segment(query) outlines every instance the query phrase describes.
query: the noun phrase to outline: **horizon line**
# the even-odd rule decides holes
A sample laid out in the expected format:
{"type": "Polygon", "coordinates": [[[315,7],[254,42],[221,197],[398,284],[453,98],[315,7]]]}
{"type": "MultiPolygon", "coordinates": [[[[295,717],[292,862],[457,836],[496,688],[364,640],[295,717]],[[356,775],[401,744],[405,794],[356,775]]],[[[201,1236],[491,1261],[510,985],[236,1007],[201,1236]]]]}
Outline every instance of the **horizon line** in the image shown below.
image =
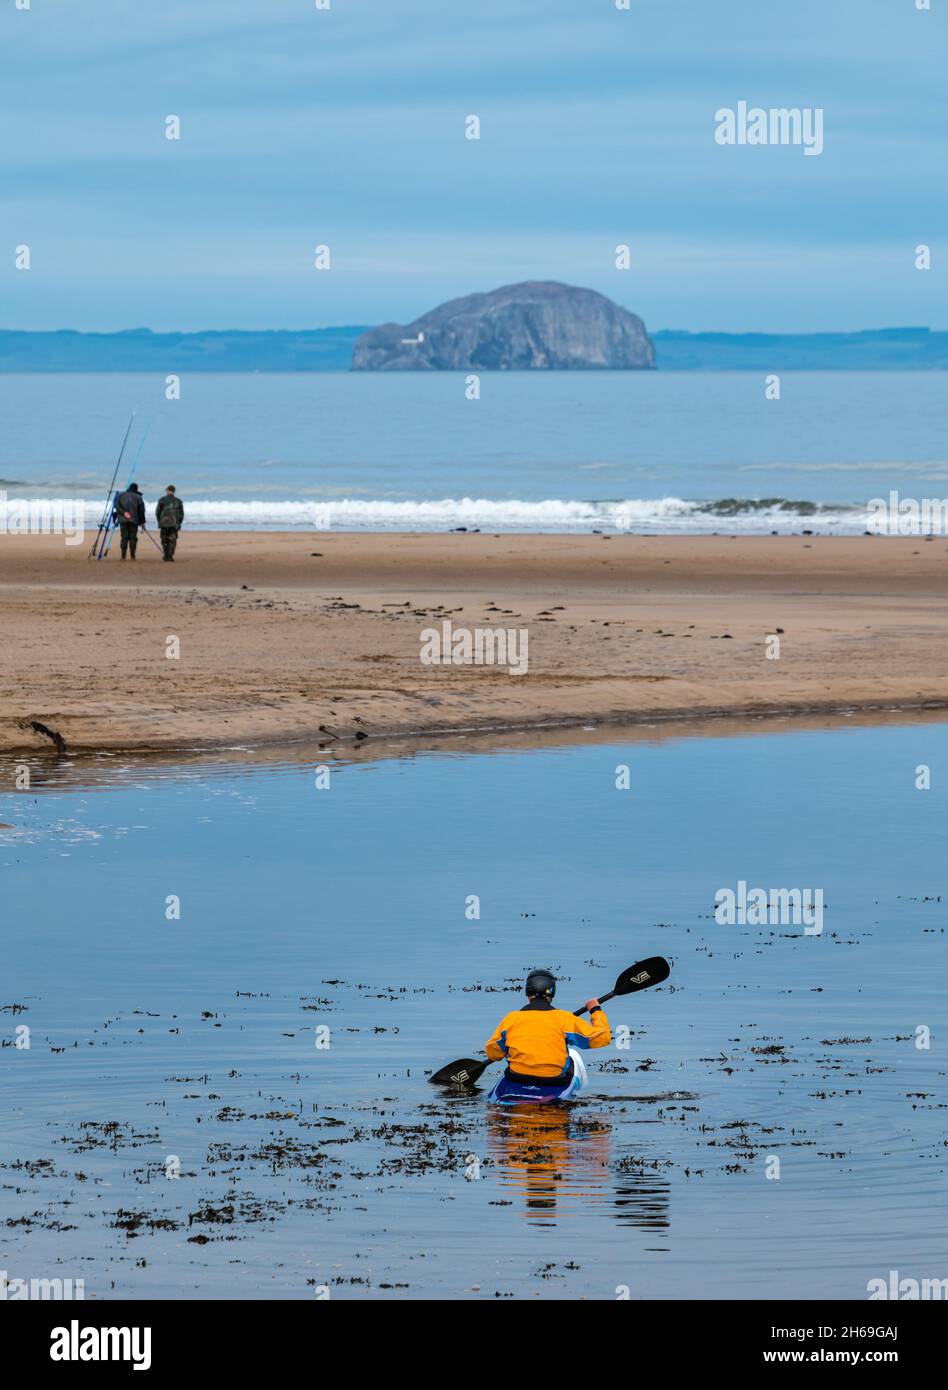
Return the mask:
{"type": "MultiPolygon", "coordinates": [[[[115,329],[80,329],[68,327],[44,329],[0,327],[0,333],[12,333],[40,335],[74,334],[81,336],[117,336],[137,334],[163,335],[235,334],[240,333],[261,335],[270,333],[365,332],[382,325],[374,324],[328,324],[298,328],[275,327],[267,328],[242,328],[233,326],[224,328],[170,329],[154,329],[145,325],[115,329]]],[[[666,334],[741,336],[826,337],[843,335],[854,336],[867,334],[894,333],[934,334],[948,332],[948,328],[934,328],[929,325],[892,324],[868,328],[855,329],[847,328],[807,330],[764,329],[666,328],[647,330],[650,337],[666,334]]]]}

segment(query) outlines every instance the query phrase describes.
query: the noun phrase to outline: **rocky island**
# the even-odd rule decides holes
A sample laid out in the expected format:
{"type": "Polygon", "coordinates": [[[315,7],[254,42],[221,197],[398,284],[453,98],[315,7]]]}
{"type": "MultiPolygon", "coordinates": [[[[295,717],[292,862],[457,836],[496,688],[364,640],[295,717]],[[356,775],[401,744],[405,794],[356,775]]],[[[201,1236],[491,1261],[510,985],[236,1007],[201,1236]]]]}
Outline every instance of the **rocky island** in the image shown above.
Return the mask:
{"type": "Polygon", "coordinates": [[[446,302],[406,325],[386,323],[359,336],[353,348],[352,370],[618,370],[655,368],[654,348],[642,320],[598,292],[551,281],[520,283],[446,302]]]}

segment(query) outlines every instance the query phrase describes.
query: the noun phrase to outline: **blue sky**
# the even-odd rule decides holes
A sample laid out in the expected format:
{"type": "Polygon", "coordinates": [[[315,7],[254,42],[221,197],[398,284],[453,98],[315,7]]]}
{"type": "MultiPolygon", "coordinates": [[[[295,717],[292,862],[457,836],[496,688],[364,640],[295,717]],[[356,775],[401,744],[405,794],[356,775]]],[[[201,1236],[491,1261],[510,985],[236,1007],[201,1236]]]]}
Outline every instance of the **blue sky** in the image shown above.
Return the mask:
{"type": "Polygon", "coordinates": [[[948,177],[948,0],[919,13],[913,0],[638,0],[619,12],[613,0],[332,0],[328,13],[303,0],[34,0],[26,12],[6,0],[0,15],[0,328],[277,328],[409,320],[444,299],[532,277],[594,287],[641,314],[650,328],[792,331],[921,324],[948,329],[948,177]],[[723,148],[714,142],[716,110],[749,105],[823,107],[826,149],[810,158],[799,147],[723,148]],[[913,248],[924,241],[934,249],[932,271],[914,269],[913,248]],[[632,248],[633,269],[616,271],[612,249],[621,241],[632,248]],[[311,268],[316,243],[332,247],[332,271],[311,268]],[[13,269],[13,247],[30,245],[32,270],[13,269]],[[181,141],[163,137],[168,114],[181,116],[181,141]],[[463,138],[469,113],[481,118],[481,141],[463,138]]]}

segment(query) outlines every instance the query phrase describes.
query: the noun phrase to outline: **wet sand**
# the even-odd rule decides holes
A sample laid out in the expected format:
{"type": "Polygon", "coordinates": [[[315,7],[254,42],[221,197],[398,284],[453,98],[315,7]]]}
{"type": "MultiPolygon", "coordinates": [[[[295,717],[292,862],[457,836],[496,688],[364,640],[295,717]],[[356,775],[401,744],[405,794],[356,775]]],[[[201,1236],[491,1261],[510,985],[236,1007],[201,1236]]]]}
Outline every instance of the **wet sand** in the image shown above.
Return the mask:
{"type": "Polygon", "coordinates": [[[0,538],[0,580],[5,658],[0,676],[0,750],[53,750],[55,734],[69,751],[176,750],[308,739],[334,746],[381,738],[705,718],[948,708],[948,549],[943,538],[711,537],[226,533],[184,533],[173,568],[143,538],[136,563],[87,561],[88,544],[69,548],[60,537],[0,538]],[[502,666],[422,666],[420,633],[448,619],[456,627],[528,630],[529,671],[515,676],[502,666]],[[769,635],[780,634],[780,659],[766,657],[769,635]],[[167,658],[169,638],[179,638],[180,656],[167,658]]]}

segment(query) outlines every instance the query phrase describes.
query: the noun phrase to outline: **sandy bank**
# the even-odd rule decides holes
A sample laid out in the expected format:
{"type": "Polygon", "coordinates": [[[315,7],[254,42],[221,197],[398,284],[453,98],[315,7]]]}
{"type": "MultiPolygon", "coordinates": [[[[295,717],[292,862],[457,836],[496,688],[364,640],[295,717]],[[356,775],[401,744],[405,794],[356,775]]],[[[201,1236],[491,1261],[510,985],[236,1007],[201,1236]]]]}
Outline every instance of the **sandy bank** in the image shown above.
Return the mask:
{"type": "Polygon", "coordinates": [[[69,749],[176,748],[319,737],[329,742],[417,733],[692,717],[948,706],[948,544],[943,540],[805,537],[706,537],[275,534],[184,533],[175,565],[166,565],[145,540],[134,565],[112,556],[100,565],[54,536],[0,538],[3,663],[0,673],[0,748],[10,751],[53,747],[36,722],[61,735],[69,749]],[[448,619],[456,627],[528,630],[529,670],[521,676],[495,666],[422,666],[420,633],[448,619]],[[780,629],[780,659],[767,659],[767,637],[780,629]],[[171,638],[178,638],[179,658],[166,658],[171,638]]]}

